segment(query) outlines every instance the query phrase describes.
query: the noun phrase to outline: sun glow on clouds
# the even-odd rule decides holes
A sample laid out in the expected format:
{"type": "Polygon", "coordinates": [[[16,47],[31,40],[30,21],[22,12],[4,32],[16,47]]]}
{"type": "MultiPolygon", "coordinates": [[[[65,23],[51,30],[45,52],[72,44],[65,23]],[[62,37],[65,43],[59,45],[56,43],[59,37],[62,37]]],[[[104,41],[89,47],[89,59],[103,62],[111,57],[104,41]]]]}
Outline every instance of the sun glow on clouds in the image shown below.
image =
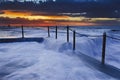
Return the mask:
{"type": "Polygon", "coordinates": [[[1,14],[0,17],[4,17],[15,18],[19,18],[17,17],[22,18],[24,18],[30,20],[40,20],[38,19],[47,20],[58,20],[71,21],[81,21],[86,18],[83,17],[73,17],[65,15],[61,15],[55,16],[57,15],[53,16],[55,15],[42,15],[44,14],[40,15],[41,14],[37,15],[33,15],[34,13],[35,12],[30,12],[22,11],[24,12],[20,11],[16,11],[4,10],[4,12],[3,10],[4,14],[1,14]]]}
{"type": "MultiPolygon", "coordinates": [[[[95,22],[100,21],[107,21],[114,20],[115,22],[116,18],[87,18],[82,16],[78,16],[80,13],[72,13],[74,14],[68,13],[70,14],[66,13],[61,14],[63,15],[57,14],[59,15],[53,15],[47,14],[47,15],[44,13],[29,11],[21,11],[7,10],[3,10],[3,12],[2,10],[3,14],[0,14],[0,17],[10,18],[14,19],[19,18],[27,19],[28,21],[32,21],[37,20],[41,21],[44,23],[36,24],[37,25],[43,25],[41,26],[46,25],[44,26],[48,25],[46,26],[51,25],[60,25],[64,26],[65,25],[77,26],[86,25],[84,26],[91,25],[97,25],[97,23],[95,22]],[[77,15],[77,16],[73,16],[73,15],[77,15]],[[35,15],[36,14],[38,15],[35,15]]],[[[35,24],[33,23],[32,23],[30,24],[35,24]]],[[[86,14],[85,12],[84,14],[86,14]]]]}
{"type": "Polygon", "coordinates": [[[37,16],[32,16],[32,13],[31,12],[21,11],[16,11],[4,10],[4,12],[3,10],[4,14],[0,15],[0,17],[4,17],[15,18],[19,18],[17,17],[22,18],[24,18],[29,20],[42,19],[47,19],[49,17],[45,16],[39,16],[41,15],[37,16]]]}

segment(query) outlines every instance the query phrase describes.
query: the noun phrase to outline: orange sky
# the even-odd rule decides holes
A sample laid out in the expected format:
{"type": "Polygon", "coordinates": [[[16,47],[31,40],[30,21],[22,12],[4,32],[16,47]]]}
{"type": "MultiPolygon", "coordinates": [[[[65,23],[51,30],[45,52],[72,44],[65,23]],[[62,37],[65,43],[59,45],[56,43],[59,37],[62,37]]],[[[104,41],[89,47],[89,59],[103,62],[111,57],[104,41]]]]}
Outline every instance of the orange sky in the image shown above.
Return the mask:
{"type": "Polygon", "coordinates": [[[98,25],[102,25],[102,21],[104,24],[104,22],[108,22],[108,24],[109,26],[109,22],[113,21],[118,22],[120,22],[120,20],[115,18],[86,18],[82,16],[76,16],[78,17],[73,16],[63,15],[44,15],[42,12],[42,14],[39,12],[23,11],[18,11],[6,10],[4,10],[0,12],[3,12],[3,14],[0,14],[0,17],[4,18],[8,18],[10,19],[4,21],[4,20],[2,21],[1,19],[0,25],[7,25],[9,24],[17,26],[21,25],[30,26],[57,26],[55,25],[62,26],[68,26],[66,25],[73,26],[85,26],[98,25]],[[24,19],[26,20],[23,20],[25,22],[22,22],[22,20],[20,22],[19,18],[24,19]],[[12,19],[10,20],[14,20],[14,22],[10,21],[9,20],[12,19]],[[35,14],[38,13],[37,15],[35,14]]]}

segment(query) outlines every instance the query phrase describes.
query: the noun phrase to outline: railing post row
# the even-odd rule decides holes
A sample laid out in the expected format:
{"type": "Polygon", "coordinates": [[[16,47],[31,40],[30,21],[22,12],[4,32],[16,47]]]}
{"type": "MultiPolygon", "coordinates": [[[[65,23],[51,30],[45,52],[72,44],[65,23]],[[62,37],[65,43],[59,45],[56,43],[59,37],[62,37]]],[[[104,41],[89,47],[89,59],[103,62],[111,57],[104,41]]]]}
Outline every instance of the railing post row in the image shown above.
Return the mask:
{"type": "Polygon", "coordinates": [[[67,42],[69,42],[69,26],[67,26],[67,42]]]}
{"type": "Polygon", "coordinates": [[[48,25],[48,37],[50,37],[50,27],[48,25]]]}
{"type": "Polygon", "coordinates": [[[103,34],[103,39],[102,52],[102,64],[105,64],[105,58],[106,46],[106,33],[103,34]]]}
{"type": "Polygon", "coordinates": [[[21,26],[22,32],[22,38],[24,38],[24,28],[25,27],[21,26]]]}
{"type": "Polygon", "coordinates": [[[56,27],[56,33],[55,37],[57,40],[57,31],[58,33],[57,29],[57,25],[56,27]]]}
{"type": "Polygon", "coordinates": [[[77,49],[76,48],[76,31],[73,31],[73,50],[77,49]]]}

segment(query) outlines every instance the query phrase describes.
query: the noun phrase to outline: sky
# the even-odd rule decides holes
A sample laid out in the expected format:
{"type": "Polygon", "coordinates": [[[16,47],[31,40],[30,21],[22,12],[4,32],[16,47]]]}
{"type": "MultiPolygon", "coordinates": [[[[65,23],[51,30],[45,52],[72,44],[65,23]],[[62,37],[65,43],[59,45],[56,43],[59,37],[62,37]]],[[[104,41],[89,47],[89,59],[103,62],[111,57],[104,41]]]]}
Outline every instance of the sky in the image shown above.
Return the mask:
{"type": "Polygon", "coordinates": [[[120,23],[120,9],[119,2],[115,2],[118,0],[106,0],[105,2],[102,0],[88,0],[88,1],[92,1],[92,3],[85,0],[83,0],[82,1],[87,1],[84,3],[81,3],[81,1],[82,0],[63,0],[57,0],[57,2],[48,2],[37,4],[30,2],[23,3],[19,2],[12,2],[0,3],[0,26],[5,26],[9,25],[18,26],[24,25],[25,26],[62,26],[96,26],[107,25],[111,26],[118,25],[119,27],[120,23]]]}

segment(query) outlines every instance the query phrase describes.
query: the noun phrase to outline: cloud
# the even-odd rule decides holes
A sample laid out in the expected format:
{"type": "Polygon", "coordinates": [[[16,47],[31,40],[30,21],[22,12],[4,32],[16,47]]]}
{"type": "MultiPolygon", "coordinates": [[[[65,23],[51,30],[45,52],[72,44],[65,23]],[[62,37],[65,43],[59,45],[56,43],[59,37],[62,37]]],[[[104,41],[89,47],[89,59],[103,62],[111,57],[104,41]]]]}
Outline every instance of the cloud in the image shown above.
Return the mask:
{"type": "Polygon", "coordinates": [[[35,13],[31,15],[40,15],[38,14],[43,15],[68,15],[69,12],[70,13],[69,16],[82,16],[90,18],[94,17],[98,18],[96,17],[116,18],[120,18],[120,5],[117,3],[93,3],[95,2],[91,3],[73,3],[75,2],[71,3],[64,3],[60,2],[62,3],[55,2],[51,3],[53,2],[41,3],[42,4],[27,3],[21,3],[19,2],[15,3],[11,2],[11,4],[9,1],[9,4],[0,5],[0,10],[10,10],[19,11],[17,10],[21,11],[19,10],[24,11],[29,11],[38,12],[40,13],[35,13]],[[87,14],[82,14],[82,13],[86,13],[87,14]],[[63,14],[63,13],[67,13],[67,14],[63,14]],[[74,14],[78,13],[77,14],[77,15],[74,14]]]}
{"type": "Polygon", "coordinates": [[[57,26],[55,25],[65,26],[69,25],[70,26],[91,26],[102,25],[106,26],[105,25],[113,26],[118,25],[116,26],[120,25],[120,24],[119,20],[98,20],[92,21],[92,19],[88,19],[87,22],[84,18],[82,21],[73,21],[59,20],[41,20],[43,19],[35,20],[30,20],[22,18],[17,17],[19,18],[12,18],[4,17],[0,17],[0,26],[5,25],[6,26],[10,24],[10,25],[17,26],[22,26],[20,25],[29,26],[57,26]]]}
{"type": "Polygon", "coordinates": [[[4,14],[4,12],[2,11],[0,11],[0,14],[4,14]]]}
{"type": "Polygon", "coordinates": [[[10,2],[12,3],[1,5],[0,6],[0,14],[6,14],[7,16],[1,17],[0,18],[0,24],[20,24],[20,25],[24,24],[28,25],[32,24],[41,25],[120,25],[120,21],[118,20],[116,20],[120,18],[120,5],[119,5],[115,3],[114,4],[110,3],[108,4],[104,3],[60,3],[56,2],[52,3],[50,2],[38,4],[29,3],[22,3],[18,2],[13,4],[13,2],[10,2]],[[5,13],[5,9],[6,11],[8,10],[10,15],[9,19],[8,17],[8,14],[5,13]],[[98,19],[98,18],[102,18],[103,19],[98,19]],[[114,20],[112,19],[115,18],[114,20]]]}

